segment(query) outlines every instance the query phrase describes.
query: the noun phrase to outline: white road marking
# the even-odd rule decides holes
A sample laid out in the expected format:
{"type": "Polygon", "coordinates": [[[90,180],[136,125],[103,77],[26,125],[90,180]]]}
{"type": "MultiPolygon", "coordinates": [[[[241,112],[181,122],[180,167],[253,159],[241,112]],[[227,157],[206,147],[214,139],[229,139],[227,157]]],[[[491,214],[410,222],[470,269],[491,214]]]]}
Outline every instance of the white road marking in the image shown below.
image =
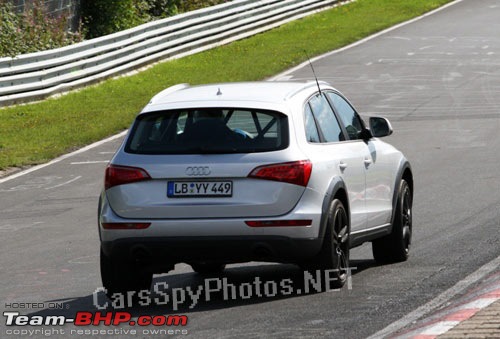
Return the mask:
{"type": "Polygon", "coordinates": [[[46,190],[51,189],[57,188],[71,183],[75,181],[80,179],[83,176],[77,176],[77,177],[70,180],[66,182],[56,185],[57,186],[47,187],[45,188],[46,190]]]}
{"type": "Polygon", "coordinates": [[[454,297],[485,277],[500,267],[500,256],[499,256],[481,267],[477,270],[462,280],[427,303],[418,308],[397,321],[391,324],[367,338],[368,339],[384,338],[387,337],[401,329],[415,322],[422,317],[450,301],[454,297]]]}
{"type": "Polygon", "coordinates": [[[15,225],[9,224],[8,224],[0,226],[0,231],[17,231],[21,229],[29,228],[42,224],[44,224],[44,222],[34,222],[30,224],[15,225]]]}
{"type": "Polygon", "coordinates": [[[458,321],[445,321],[434,325],[421,333],[419,334],[424,335],[431,335],[435,336],[446,333],[447,332],[451,329],[453,328],[461,322],[458,321]]]}
{"type": "Polygon", "coordinates": [[[459,308],[463,309],[482,309],[488,306],[498,300],[497,298],[481,298],[476,300],[475,300],[464,305],[459,308]]]}
{"type": "Polygon", "coordinates": [[[68,263],[75,264],[83,264],[94,263],[98,261],[98,255],[92,255],[90,256],[85,256],[76,258],[69,260],[68,259],[68,263]]]}
{"type": "MultiPolygon", "coordinates": [[[[311,63],[330,56],[358,46],[376,38],[383,35],[400,28],[413,23],[427,17],[439,12],[447,8],[457,4],[465,0],[456,0],[432,11],[424,14],[418,17],[399,24],[391,27],[351,44],[333,51],[328,52],[322,55],[310,59],[311,63]]],[[[268,81],[276,81],[292,73],[305,67],[309,67],[309,61],[306,61],[298,65],[268,79],[268,81]]]]}
{"type": "MultiPolygon", "coordinates": [[[[432,320],[429,318],[423,320],[424,324],[413,329],[407,332],[392,338],[397,339],[419,338],[420,337],[431,336],[435,337],[445,333],[465,321],[469,319],[484,309],[498,300],[500,300],[500,295],[496,294],[500,291],[498,288],[496,291],[486,292],[480,297],[474,301],[463,304],[455,308],[455,310],[451,313],[446,314],[440,317],[439,321],[432,320]],[[488,295],[494,295],[491,297],[488,295]]],[[[500,284],[496,286],[500,288],[500,284]]],[[[435,314],[431,317],[435,318],[435,314]]]]}
{"type": "Polygon", "coordinates": [[[104,160],[100,161],[92,161],[76,162],[72,162],[69,164],[74,165],[79,165],[90,164],[94,164],[107,163],[110,161],[108,160],[104,160]]]}
{"type": "Polygon", "coordinates": [[[89,150],[119,138],[125,136],[128,131],[126,130],[118,134],[91,144],[71,153],[66,154],[59,157],[47,163],[35,166],[28,169],[11,175],[0,179],[0,184],[14,179],[49,166],[62,161],[68,158],[85,152],[89,150]]]}
{"type": "Polygon", "coordinates": [[[395,39],[402,40],[411,41],[411,38],[406,37],[394,36],[396,37],[392,37],[390,38],[395,39]]]}
{"type": "Polygon", "coordinates": [[[10,188],[11,189],[0,189],[0,192],[13,192],[29,190],[36,189],[40,189],[46,186],[55,184],[58,180],[62,179],[62,177],[56,176],[44,176],[42,177],[37,177],[31,180],[25,181],[21,184],[10,188]]]}
{"type": "Polygon", "coordinates": [[[276,79],[276,81],[287,81],[292,79],[294,77],[290,75],[286,75],[284,76],[283,76],[279,78],[276,79]]]}

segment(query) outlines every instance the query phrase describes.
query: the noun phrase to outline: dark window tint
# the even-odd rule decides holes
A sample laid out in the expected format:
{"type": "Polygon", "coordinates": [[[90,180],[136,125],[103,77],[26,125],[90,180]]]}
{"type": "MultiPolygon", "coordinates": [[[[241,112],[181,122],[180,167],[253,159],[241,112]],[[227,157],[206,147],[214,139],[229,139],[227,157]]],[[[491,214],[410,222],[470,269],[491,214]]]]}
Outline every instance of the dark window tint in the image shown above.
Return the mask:
{"type": "Polygon", "coordinates": [[[149,113],[143,114],[137,117],[126,145],[125,151],[130,153],[147,154],[186,154],[209,153],[239,153],[262,152],[284,149],[288,146],[288,121],[286,115],[277,112],[260,110],[216,108],[201,108],[185,110],[173,110],[149,113]]]}
{"type": "Polygon", "coordinates": [[[332,109],[329,104],[326,100],[323,95],[315,95],[309,102],[311,108],[314,116],[321,132],[324,142],[336,142],[344,140],[341,128],[338,122],[332,109]]]}
{"type": "Polygon", "coordinates": [[[362,130],[362,124],[360,118],[356,112],[348,102],[343,98],[339,95],[333,92],[327,92],[327,94],[344,125],[346,129],[350,139],[359,139],[359,134],[362,130]]]}
{"type": "Polygon", "coordinates": [[[309,142],[315,143],[319,143],[320,139],[315,120],[312,113],[310,106],[307,104],[305,107],[305,123],[306,137],[309,142]]]}

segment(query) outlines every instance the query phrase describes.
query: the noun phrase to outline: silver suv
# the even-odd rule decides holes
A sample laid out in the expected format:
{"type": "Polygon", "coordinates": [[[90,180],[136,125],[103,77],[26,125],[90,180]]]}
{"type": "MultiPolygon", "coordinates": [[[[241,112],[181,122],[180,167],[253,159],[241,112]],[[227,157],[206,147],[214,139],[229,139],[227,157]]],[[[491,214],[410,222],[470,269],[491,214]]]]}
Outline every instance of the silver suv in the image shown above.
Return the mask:
{"type": "Polygon", "coordinates": [[[216,273],[222,271],[226,264],[253,261],[264,261],[295,263],[307,268],[335,270],[336,286],[341,287],[346,282],[350,248],[371,240],[375,259],[380,262],[404,261],[408,258],[412,229],[413,176],[409,162],[399,150],[377,139],[392,134],[391,124],[385,118],[369,117],[369,129],[353,107],[341,93],[326,83],[249,82],[197,86],[177,85],[158,93],[136,118],[124,142],[106,168],[105,181],[98,208],[102,282],[109,293],[150,288],[153,274],[169,272],[179,262],[188,263],[198,273],[216,273]]]}

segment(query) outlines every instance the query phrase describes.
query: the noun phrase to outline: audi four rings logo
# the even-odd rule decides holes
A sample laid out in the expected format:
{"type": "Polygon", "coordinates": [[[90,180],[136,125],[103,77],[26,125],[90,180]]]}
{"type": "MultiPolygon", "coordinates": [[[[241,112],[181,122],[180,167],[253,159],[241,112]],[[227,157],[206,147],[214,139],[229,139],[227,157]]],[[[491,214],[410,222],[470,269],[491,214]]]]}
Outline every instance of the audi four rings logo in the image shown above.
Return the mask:
{"type": "Polygon", "coordinates": [[[199,166],[197,167],[187,167],[185,173],[189,176],[206,176],[210,174],[211,172],[210,168],[207,166],[199,166]]]}

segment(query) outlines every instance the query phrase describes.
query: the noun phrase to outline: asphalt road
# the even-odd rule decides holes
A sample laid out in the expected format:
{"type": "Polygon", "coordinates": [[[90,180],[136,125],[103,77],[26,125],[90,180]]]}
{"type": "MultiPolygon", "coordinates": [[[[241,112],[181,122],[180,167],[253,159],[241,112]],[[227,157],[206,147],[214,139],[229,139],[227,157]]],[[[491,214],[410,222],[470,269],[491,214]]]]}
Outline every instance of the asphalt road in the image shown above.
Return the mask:
{"type": "MultiPolygon", "coordinates": [[[[193,308],[186,293],[185,303],[174,311],[172,301],[164,306],[136,307],[127,310],[135,314],[186,314],[189,318],[187,329],[190,337],[203,338],[320,337],[337,338],[363,338],[371,335],[408,314],[500,255],[500,135],[500,0],[465,0],[432,15],[378,36],[359,45],[317,60],[314,65],[319,78],[330,82],[347,96],[363,115],[383,115],[391,120],[396,133],[386,139],[405,153],[412,163],[415,177],[414,218],[414,234],[411,258],[406,263],[378,266],[372,259],[370,243],[352,250],[353,274],[350,287],[338,292],[306,293],[302,272],[293,265],[264,264],[254,263],[230,266],[224,277],[237,287],[255,284],[256,277],[267,283],[268,292],[245,299],[240,295],[234,300],[226,300],[219,294],[208,301],[201,299],[193,308]],[[271,298],[272,288],[283,281],[294,282],[294,293],[271,298]]],[[[77,311],[97,311],[93,299],[93,292],[101,286],[98,261],[99,243],[96,222],[97,198],[101,189],[105,164],[122,140],[118,138],[25,175],[0,183],[0,309],[34,315],[58,314],[73,317],[77,311]],[[41,303],[40,307],[19,308],[13,303],[41,303]],[[50,309],[53,305],[64,309],[50,309]]],[[[177,265],[176,270],[154,279],[155,284],[167,284],[172,288],[195,288],[208,282],[194,274],[187,265],[177,265]]],[[[281,79],[312,80],[311,68],[305,67],[283,75],[281,79]]],[[[0,323],[0,338],[20,337],[8,334],[4,316],[0,323]]],[[[65,325],[66,334],[56,333],[51,337],[67,337],[74,325],[65,325]]],[[[148,336],[144,328],[136,328],[138,338],[148,336]]],[[[97,294],[99,303],[103,303],[102,294],[97,294]]],[[[130,330],[130,326],[120,326],[121,330],[130,330]]],[[[123,333],[107,337],[125,337],[123,333]]],[[[40,333],[30,337],[47,337],[40,333]]]]}

